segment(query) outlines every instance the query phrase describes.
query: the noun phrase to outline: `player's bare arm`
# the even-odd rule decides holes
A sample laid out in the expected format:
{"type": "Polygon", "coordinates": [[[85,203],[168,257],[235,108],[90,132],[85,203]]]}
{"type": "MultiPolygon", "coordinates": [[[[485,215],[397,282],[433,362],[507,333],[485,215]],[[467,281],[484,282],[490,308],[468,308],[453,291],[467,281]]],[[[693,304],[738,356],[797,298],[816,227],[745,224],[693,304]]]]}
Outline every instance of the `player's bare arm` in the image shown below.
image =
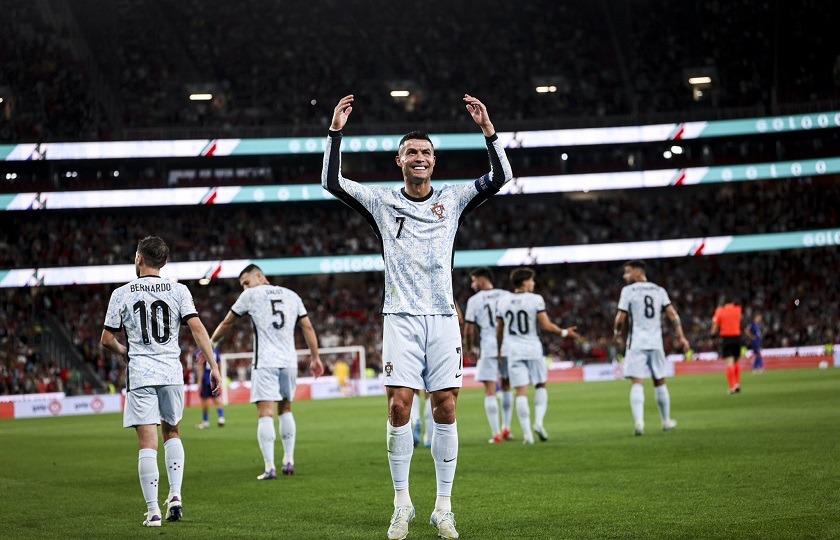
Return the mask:
{"type": "Polygon", "coordinates": [[[334,110],[334,114],[331,123],[330,130],[335,131],[341,131],[346,124],[349,117],[353,109],[352,104],[354,100],[354,96],[352,94],[341,98],[334,110]]]}
{"type": "Polygon", "coordinates": [[[320,359],[319,354],[317,335],[313,326],[308,316],[300,319],[299,324],[304,337],[305,342],[310,350],[310,368],[312,373],[316,378],[324,374],[324,367],[320,359]]]}
{"type": "Polygon", "coordinates": [[[613,338],[616,343],[620,345],[623,332],[625,327],[625,323],[627,318],[627,312],[623,311],[619,311],[616,315],[614,323],[614,331],[613,338]]]}
{"type": "Polygon", "coordinates": [[[500,317],[497,317],[496,331],[497,345],[497,353],[499,358],[503,357],[502,356],[502,346],[504,338],[504,319],[500,317]]]}
{"type": "Polygon", "coordinates": [[[211,342],[212,348],[217,348],[220,342],[230,333],[237,318],[235,314],[231,311],[229,311],[223,320],[214,331],[211,337],[211,342]]]}
{"type": "Polygon", "coordinates": [[[114,333],[107,329],[103,329],[100,341],[103,347],[115,354],[120,355],[127,363],[127,348],[117,340],[114,333]]]}
{"type": "Polygon", "coordinates": [[[671,321],[678,336],[679,341],[684,351],[688,351],[690,348],[690,344],[686,337],[685,337],[680,318],[677,312],[671,304],[666,307],[666,313],[671,321]]]}
{"type": "Polygon", "coordinates": [[[485,137],[490,137],[495,134],[495,130],[488,113],[485,105],[475,97],[465,94],[463,100],[466,104],[466,108],[469,113],[475,122],[482,130],[485,137]]]}
{"type": "Polygon", "coordinates": [[[574,326],[566,328],[562,328],[551,321],[545,311],[541,311],[537,316],[537,320],[541,330],[558,335],[564,338],[569,337],[578,340],[582,337],[576,332],[577,326],[574,326]]]}
{"type": "Polygon", "coordinates": [[[210,365],[211,373],[211,392],[214,396],[218,396],[221,391],[221,375],[211,345],[211,341],[206,329],[198,317],[188,319],[187,323],[192,333],[194,340],[204,356],[206,361],[210,365]]]}

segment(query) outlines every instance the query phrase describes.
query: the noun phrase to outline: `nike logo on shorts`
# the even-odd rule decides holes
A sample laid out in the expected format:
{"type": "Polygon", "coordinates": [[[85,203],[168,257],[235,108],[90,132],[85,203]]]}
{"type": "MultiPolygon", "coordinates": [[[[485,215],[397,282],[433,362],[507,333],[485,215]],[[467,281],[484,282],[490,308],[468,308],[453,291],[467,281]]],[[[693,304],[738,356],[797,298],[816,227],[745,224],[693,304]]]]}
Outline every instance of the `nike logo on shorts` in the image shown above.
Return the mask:
{"type": "Polygon", "coordinates": [[[455,378],[460,378],[462,375],[462,373],[460,373],[456,375],[455,378]]]}

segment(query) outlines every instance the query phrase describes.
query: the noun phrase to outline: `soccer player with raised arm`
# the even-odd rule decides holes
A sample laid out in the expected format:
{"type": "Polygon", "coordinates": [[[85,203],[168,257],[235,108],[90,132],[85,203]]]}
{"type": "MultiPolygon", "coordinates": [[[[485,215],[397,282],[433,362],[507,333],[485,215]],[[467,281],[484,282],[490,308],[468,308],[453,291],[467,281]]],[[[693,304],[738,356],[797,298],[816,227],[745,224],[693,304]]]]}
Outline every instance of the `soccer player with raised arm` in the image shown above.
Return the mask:
{"type": "Polygon", "coordinates": [[[547,385],[547,367],[540,337],[539,330],[565,337],[580,339],[575,327],[561,328],[550,320],[546,312],[545,302],[542,296],[533,293],[535,286],[535,271],[529,268],[517,268],[510,273],[510,280],[515,292],[501,297],[496,304],[496,335],[498,356],[506,359],[510,381],[516,392],[516,411],[523,433],[523,444],[534,444],[533,430],[544,443],[549,437],[543,423],[548,404],[547,385]],[[531,426],[528,398],[528,384],[535,386],[534,401],[534,422],[531,426]]]}
{"type": "Polygon", "coordinates": [[[210,339],[198,316],[191,293],[186,286],[161,278],[160,271],[169,258],[169,248],[161,238],[150,236],[139,241],[135,257],[137,279],[116,289],[110,299],[100,342],[106,349],[127,359],[126,398],[123,426],[135,428],[139,443],[138,473],[147,508],[144,526],[154,527],[162,525],[162,515],[158,500],[159,472],[157,458],[158,442],[157,425],[161,425],[169,486],[166,517],[167,521],[180,521],[183,513],[181,491],[183,481],[185,452],[179,434],[179,427],[184,408],[184,391],[181,355],[178,339],[181,324],[188,325],[197,345],[204,353],[210,366],[210,377],[213,395],[218,395],[221,389],[221,377],[212,351],[210,339]],[[124,329],[128,346],[117,341],[115,334],[124,329]]]}
{"type": "Polygon", "coordinates": [[[504,290],[494,288],[492,271],[488,268],[479,268],[470,272],[471,288],[475,293],[467,302],[465,316],[465,345],[470,350],[477,344],[479,351],[476,379],[485,385],[485,411],[491,430],[491,437],[488,442],[496,444],[506,440],[513,440],[510,430],[513,408],[513,398],[508,375],[507,362],[497,356],[496,317],[496,304],[499,298],[510,293],[504,290]],[[502,399],[502,421],[500,426],[498,404],[496,396],[496,385],[501,379],[502,399]]]}
{"type": "Polygon", "coordinates": [[[666,312],[674,327],[681,345],[686,352],[691,347],[684,334],[678,313],[673,306],[665,289],[647,280],[645,262],[631,259],[624,266],[623,279],[627,285],[622,288],[614,324],[614,339],[619,342],[626,327],[627,332],[624,365],[624,378],[631,379],[630,404],[635,426],[635,435],[644,434],[644,391],[643,382],[648,369],[654,382],[655,394],[660,413],[662,429],[667,432],[678,424],[670,416],[670,397],[665,378],[666,360],[663,347],[661,313],[666,312]]]}
{"type": "Polygon", "coordinates": [[[256,404],[258,415],[258,440],[264,462],[264,472],[257,476],[258,480],[276,480],[275,449],[274,407],[276,402],[279,417],[278,422],[284,451],[282,473],[287,476],[294,475],[294,454],[296,439],[296,423],[290,407],[296,391],[298,367],[294,336],[296,326],[300,326],[305,341],[310,351],[310,369],[315,378],[323,374],[324,368],[319,356],[317,335],[300,297],[293,290],[271,284],[258,266],[251,264],[240,272],[239,281],[244,290],[210,338],[214,348],[228,335],[237,319],[245,315],[250,315],[254,333],[254,355],[251,367],[251,387],[250,402],[256,404]]]}
{"type": "Polygon", "coordinates": [[[458,392],[462,384],[463,352],[452,282],[454,240],[458,227],[466,215],[496,193],[513,175],[484,103],[471,96],[463,96],[467,111],[485,135],[491,171],[471,183],[432,188],[431,181],[436,161],[434,146],[427,134],[415,131],[404,136],[400,142],[395,162],[402,172],[405,187],[394,189],[357,183],[342,177],[340,147],[343,129],[353,109],[354,96],[348,95],[341,99],[335,108],[326,144],[322,175],[322,186],[365,218],[381,242],[385,267],[385,286],[382,310],[384,318],[382,355],[388,403],[387,449],[395,495],[388,539],[405,539],[415,511],[409,492],[409,473],[413,444],[409,418],[415,388],[430,391],[435,425],[431,447],[437,477],[437,499],[430,521],[442,538],[458,538],[451,506],[451,496],[458,454],[456,407],[458,392]]]}

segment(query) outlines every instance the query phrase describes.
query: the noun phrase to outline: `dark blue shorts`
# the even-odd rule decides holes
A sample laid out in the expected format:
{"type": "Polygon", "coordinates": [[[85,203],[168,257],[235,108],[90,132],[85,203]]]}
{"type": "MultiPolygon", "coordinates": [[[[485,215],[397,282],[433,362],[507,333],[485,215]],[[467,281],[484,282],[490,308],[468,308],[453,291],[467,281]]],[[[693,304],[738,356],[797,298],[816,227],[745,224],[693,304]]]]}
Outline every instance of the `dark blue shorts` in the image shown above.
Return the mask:
{"type": "Polygon", "coordinates": [[[201,398],[209,398],[214,397],[212,394],[211,386],[210,382],[206,382],[202,381],[200,390],[200,394],[201,398]]]}

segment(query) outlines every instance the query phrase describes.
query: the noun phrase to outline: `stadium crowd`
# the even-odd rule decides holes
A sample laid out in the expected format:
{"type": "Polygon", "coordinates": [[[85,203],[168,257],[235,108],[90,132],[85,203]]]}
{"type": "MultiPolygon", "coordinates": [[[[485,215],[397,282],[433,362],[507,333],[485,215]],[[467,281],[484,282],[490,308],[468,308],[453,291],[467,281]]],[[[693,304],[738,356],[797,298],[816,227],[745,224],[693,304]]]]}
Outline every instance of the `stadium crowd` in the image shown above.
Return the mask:
{"type": "MultiPolygon", "coordinates": [[[[694,187],[598,192],[563,195],[524,195],[496,197],[472,214],[463,224],[456,241],[456,249],[484,249],[601,243],[785,232],[838,226],[840,217],[835,201],[840,200],[840,186],[834,178],[819,177],[694,187]]],[[[377,238],[360,217],[337,201],[301,204],[241,205],[146,209],[117,209],[89,212],[7,212],[0,214],[0,269],[129,263],[136,240],[148,234],[150,220],[158,231],[169,231],[173,251],[181,261],[258,258],[347,255],[377,253],[377,238]]]]}
{"type": "Polygon", "coordinates": [[[663,113],[743,107],[771,112],[780,104],[800,104],[839,97],[840,65],[836,50],[822,45],[821,36],[830,35],[830,3],[813,0],[775,6],[761,0],[679,3],[656,0],[618,6],[602,2],[540,0],[522,5],[499,1],[427,2],[422,36],[392,23],[404,15],[401,5],[361,0],[350,2],[289,5],[246,0],[242,2],[150,0],[125,1],[95,0],[68,4],[73,16],[63,20],[88,41],[95,58],[85,58],[64,39],[66,31],[31,3],[17,3],[5,10],[0,33],[0,87],[16,99],[7,101],[8,113],[0,116],[0,140],[16,142],[111,137],[108,124],[129,129],[112,133],[117,139],[131,135],[131,128],[205,126],[226,131],[249,126],[285,126],[289,133],[327,124],[334,99],[352,90],[369,106],[353,119],[359,126],[424,121],[442,122],[456,129],[466,121],[456,104],[464,91],[478,92],[505,119],[537,123],[556,118],[576,119],[579,124],[591,124],[608,117],[638,118],[638,114],[663,113]],[[93,65],[99,65],[118,98],[117,118],[104,118],[91,83],[93,65]],[[714,77],[707,101],[695,102],[686,81],[696,71],[714,77]],[[215,94],[213,102],[190,103],[188,87],[204,86],[215,94]],[[395,88],[412,91],[407,99],[391,99],[387,93],[395,88]],[[324,24],[330,20],[342,21],[325,32],[324,24]],[[536,86],[553,87],[554,91],[534,92],[536,86]]]}

